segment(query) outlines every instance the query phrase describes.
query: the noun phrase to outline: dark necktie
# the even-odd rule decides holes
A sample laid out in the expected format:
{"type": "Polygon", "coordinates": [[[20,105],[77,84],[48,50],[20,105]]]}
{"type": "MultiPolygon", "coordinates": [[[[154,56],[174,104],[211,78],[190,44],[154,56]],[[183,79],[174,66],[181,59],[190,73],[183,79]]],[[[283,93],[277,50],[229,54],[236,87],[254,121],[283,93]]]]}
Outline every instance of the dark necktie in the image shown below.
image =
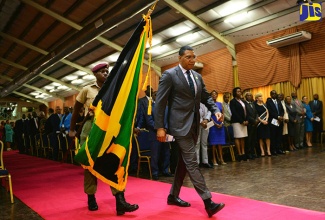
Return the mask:
{"type": "Polygon", "coordinates": [[[186,72],[188,80],[189,86],[194,97],[195,97],[195,92],[194,83],[190,75],[190,71],[188,69],[186,72]]]}

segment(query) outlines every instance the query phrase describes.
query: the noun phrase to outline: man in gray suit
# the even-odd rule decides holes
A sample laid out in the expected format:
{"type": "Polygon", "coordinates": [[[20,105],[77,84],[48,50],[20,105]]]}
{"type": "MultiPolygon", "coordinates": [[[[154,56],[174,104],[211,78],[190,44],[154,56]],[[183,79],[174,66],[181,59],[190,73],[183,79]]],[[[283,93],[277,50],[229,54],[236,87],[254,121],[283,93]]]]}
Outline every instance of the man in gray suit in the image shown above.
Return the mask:
{"type": "Polygon", "coordinates": [[[225,205],[222,203],[215,203],[211,200],[212,196],[206,185],[204,178],[201,173],[197,161],[197,157],[195,149],[195,145],[198,135],[200,122],[199,111],[201,102],[214,114],[218,120],[222,117],[220,111],[216,106],[206,89],[202,78],[200,74],[192,70],[194,66],[196,57],[193,49],[189,46],[183,46],[179,52],[179,65],[164,72],[160,80],[155,105],[155,127],[157,130],[157,139],[161,142],[166,142],[166,132],[170,135],[174,136],[175,141],[179,148],[179,152],[178,163],[176,168],[174,180],[167,201],[168,205],[174,205],[184,207],[189,207],[190,203],[184,201],[179,198],[180,190],[187,172],[197,192],[204,202],[206,211],[210,217],[222,209],[225,205]],[[168,133],[164,126],[164,119],[167,102],[168,102],[168,133]]]}
{"type": "Polygon", "coordinates": [[[295,146],[297,149],[305,147],[304,146],[304,132],[305,128],[304,123],[305,113],[305,109],[302,103],[298,98],[297,100],[297,96],[296,92],[292,92],[291,94],[292,98],[292,104],[297,113],[296,119],[297,121],[295,124],[295,146]]]}

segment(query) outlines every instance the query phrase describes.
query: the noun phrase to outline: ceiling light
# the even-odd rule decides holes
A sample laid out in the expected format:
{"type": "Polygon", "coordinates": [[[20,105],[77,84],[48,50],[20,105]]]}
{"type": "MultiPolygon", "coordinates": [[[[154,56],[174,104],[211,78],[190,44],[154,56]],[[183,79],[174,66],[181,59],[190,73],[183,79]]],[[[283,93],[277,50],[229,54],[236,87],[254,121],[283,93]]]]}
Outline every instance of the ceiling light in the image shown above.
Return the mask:
{"type": "Polygon", "coordinates": [[[68,80],[66,81],[71,81],[76,79],[79,77],[76,75],[67,75],[69,76],[65,76],[64,79],[68,80]]]}
{"type": "Polygon", "coordinates": [[[163,46],[158,46],[153,48],[149,50],[148,49],[148,53],[153,53],[151,54],[160,53],[164,52],[165,49],[166,51],[167,46],[165,45],[161,45],[163,46]]]}
{"type": "Polygon", "coordinates": [[[79,70],[74,73],[74,74],[79,76],[83,76],[87,74],[87,73],[79,70]]]}
{"type": "Polygon", "coordinates": [[[182,24],[179,25],[171,27],[166,30],[167,31],[166,35],[167,34],[171,36],[177,36],[185,33],[191,30],[191,28],[189,26],[182,24]]]}
{"type": "Polygon", "coordinates": [[[84,80],[88,80],[88,81],[96,79],[97,78],[93,75],[86,75],[81,78],[84,80]]]}
{"type": "Polygon", "coordinates": [[[180,37],[175,40],[178,42],[191,42],[195,40],[199,37],[199,35],[196,31],[195,33],[188,34],[180,37]]]}
{"type": "Polygon", "coordinates": [[[249,3],[241,0],[239,1],[231,1],[227,3],[226,2],[220,11],[217,12],[223,17],[232,14],[238,11],[247,7],[249,3]]]}
{"type": "Polygon", "coordinates": [[[238,14],[237,15],[231,16],[223,21],[226,23],[240,22],[248,18],[248,13],[246,12],[238,14]]]}
{"type": "Polygon", "coordinates": [[[33,92],[31,92],[30,95],[34,96],[39,95],[39,92],[35,91],[33,92]]]}
{"type": "Polygon", "coordinates": [[[81,79],[78,79],[71,81],[71,84],[76,85],[80,84],[84,82],[85,81],[81,79]]]}
{"type": "Polygon", "coordinates": [[[52,82],[51,85],[56,86],[60,86],[61,84],[56,82],[52,82]]]}
{"type": "Polygon", "coordinates": [[[120,52],[117,52],[113,54],[108,57],[110,62],[116,62],[119,56],[120,56],[120,52]]]}
{"type": "Polygon", "coordinates": [[[43,89],[50,90],[56,88],[52,85],[47,85],[43,87],[43,89]]]}
{"type": "Polygon", "coordinates": [[[68,88],[67,86],[63,85],[60,86],[56,89],[60,90],[64,90],[68,88]]]}

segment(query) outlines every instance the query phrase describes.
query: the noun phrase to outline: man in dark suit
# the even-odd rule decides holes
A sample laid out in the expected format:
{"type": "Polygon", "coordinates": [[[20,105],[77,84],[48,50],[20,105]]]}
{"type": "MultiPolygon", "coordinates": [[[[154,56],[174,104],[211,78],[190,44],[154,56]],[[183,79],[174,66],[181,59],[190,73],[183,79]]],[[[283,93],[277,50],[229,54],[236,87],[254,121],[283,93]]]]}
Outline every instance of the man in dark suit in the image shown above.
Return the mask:
{"type": "Polygon", "coordinates": [[[19,153],[26,153],[26,148],[24,140],[24,136],[27,135],[28,131],[26,115],[24,113],[22,116],[22,119],[17,120],[15,124],[14,130],[15,134],[15,136],[17,143],[19,151],[19,153]]]}
{"type": "Polygon", "coordinates": [[[319,100],[319,98],[318,93],[313,95],[314,100],[311,101],[310,100],[309,105],[313,114],[314,119],[313,122],[313,142],[315,143],[319,143],[320,141],[320,134],[323,129],[322,109],[323,107],[322,101],[319,100]],[[318,116],[319,120],[317,118],[318,116]],[[316,117],[316,121],[315,119],[316,117]]]}
{"type": "MultiPolygon", "coordinates": [[[[55,114],[53,109],[51,108],[49,108],[49,113],[50,115],[46,122],[45,127],[45,129],[48,134],[50,142],[50,145],[53,149],[53,154],[52,156],[54,160],[58,160],[58,152],[59,154],[57,134],[59,134],[60,130],[60,117],[58,113],[55,114]]],[[[58,112],[60,111],[59,107],[57,107],[56,112],[58,112]]]]}
{"type": "MultiPolygon", "coordinates": [[[[162,158],[161,165],[162,163],[162,174],[167,177],[172,177],[173,175],[169,172],[170,158],[170,148],[168,143],[158,141],[156,135],[157,137],[157,132],[154,128],[155,121],[154,117],[155,107],[155,93],[152,93],[152,98],[150,98],[150,88],[149,86],[146,91],[147,98],[143,101],[141,108],[138,126],[147,129],[149,132],[149,136],[148,141],[150,145],[150,153],[151,159],[150,164],[151,162],[152,177],[155,181],[159,179],[159,159],[162,158]],[[151,114],[148,114],[148,108],[150,99],[152,100],[151,114]]],[[[167,127],[167,125],[164,126],[167,127]]]]}
{"type": "Polygon", "coordinates": [[[277,92],[273,89],[270,93],[271,98],[267,100],[266,104],[269,112],[269,115],[268,122],[270,126],[271,143],[271,147],[272,155],[282,154],[286,154],[285,153],[281,148],[282,142],[282,137],[283,121],[284,111],[283,107],[281,103],[278,99],[277,96],[277,92]]]}
{"type": "Polygon", "coordinates": [[[196,56],[193,50],[190,46],[183,46],[179,51],[179,65],[164,72],[160,80],[156,98],[155,109],[155,129],[157,129],[157,139],[161,142],[165,142],[167,133],[164,122],[167,103],[168,101],[168,133],[175,137],[175,142],[179,148],[179,153],[178,162],[175,173],[175,177],[167,201],[167,205],[174,205],[188,208],[191,204],[179,198],[180,190],[187,172],[197,192],[204,202],[206,211],[210,218],[224,207],[224,203],[215,203],[211,200],[212,196],[206,185],[204,178],[202,175],[197,162],[197,155],[195,150],[195,146],[198,136],[200,120],[199,113],[200,101],[215,115],[218,121],[222,116],[219,109],[217,108],[210,95],[207,91],[201,75],[191,69],[194,67],[196,56]]]}
{"type": "Polygon", "coordinates": [[[252,93],[248,92],[246,93],[245,94],[245,101],[247,118],[248,122],[247,129],[248,135],[245,139],[245,149],[246,155],[248,159],[255,159],[256,155],[255,152],[255,148],[257,141],[257,125],[259,121],[258,118],[257,112],[253,103],[253,98],[252,93]]]}

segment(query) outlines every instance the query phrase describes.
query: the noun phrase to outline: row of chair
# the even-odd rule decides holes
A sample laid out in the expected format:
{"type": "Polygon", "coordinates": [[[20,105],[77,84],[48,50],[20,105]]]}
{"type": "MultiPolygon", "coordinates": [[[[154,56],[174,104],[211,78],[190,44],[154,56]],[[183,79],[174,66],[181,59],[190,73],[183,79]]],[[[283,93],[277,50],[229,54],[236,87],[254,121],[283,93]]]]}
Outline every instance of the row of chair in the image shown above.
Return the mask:
{"type": "MultiPolygon", "coordinates": [[[[136,145],[138,154],[138,162],[137,177],[139,177],[139,175],[140,167],[141,163],[145,163],[148,165],[149,171],[150,179],[152,179],[151,165],[150,164],[151,158],[150,154],[151,154],[150,146],[148,141],[149,135],[149,131],[145,129],[141,129],[140,135],[134,135],[136,145]]],[[[232,161],[234,162],[236,161],[235,156],[234,149],[235,145],[233,137],[231,137],[230,131],[229,133],[227,126],[226,129],[226,144],[222,145],[223,148],[225,148],[229,149],[230,156],[232,161]]],[[[218,154],[219,154],[217,149],[215,149],[212,153],[216,155],[217,158],[220,158],[218,154]]]]}
{"type": "MultiPolygon", "coordinates": [[[[43,157],[48,158],[53,157],[54,151],[54,146],[51,145],[51,138],[49,134],[37,134],[33,136],[29,136],[28,138],[23,138],[24,144],[26,147],[26,142],[29,142],[30,150],[31,156],[32,154],[33,156],[35,152],[37,157],[43,157]]],[[[61,134],[57,134],[56,136],[58,145],[59,157],[60,155],[62,160],[65,157],[63,148],[67,149],[67,154],[71,155],[70,156],[70,162],[73,163],[73,157],[76,153],[78,151],[78,147],[70,148],[68,141],[67,136],[62,136],[61,134]]]]}

